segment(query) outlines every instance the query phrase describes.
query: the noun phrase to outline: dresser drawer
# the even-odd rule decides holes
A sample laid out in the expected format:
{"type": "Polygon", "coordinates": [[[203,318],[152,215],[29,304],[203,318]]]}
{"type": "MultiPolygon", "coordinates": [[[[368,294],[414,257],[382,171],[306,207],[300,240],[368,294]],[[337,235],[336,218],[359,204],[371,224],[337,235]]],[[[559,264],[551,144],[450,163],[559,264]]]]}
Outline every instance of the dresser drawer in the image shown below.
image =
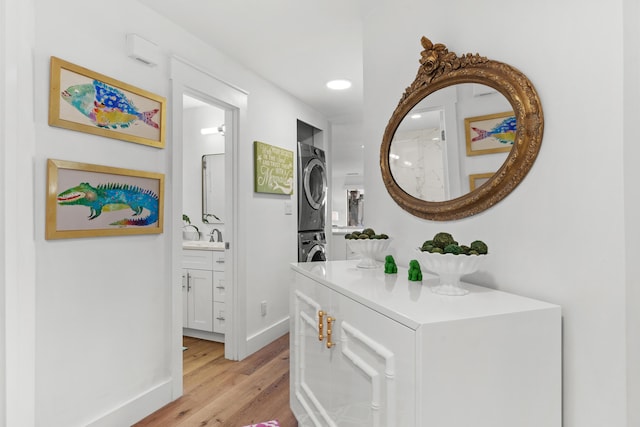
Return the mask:
{"type": "Polygon", "coordinates": [[[195,269],[210,270],[214,270],[214,253],[218,253],[217,252],[205,250],[182,250],[182,268],[195,269]]]}
{"type": "Polygon", "coordinates": [[[213,265],[212,269],[215,271],[224,271],[225,269],[225,252],[223,251],[212,251],[213,257],[213,265]]]}
{"type": "Polygon", "coordinates": [[[218,333],[222,333],[222,334],[226,333],[226,314],[225,303],[221,302],[214,302],[213,305],[214,316],[213,321],[213,331],[218,333]]]}
{"type": "Polygon", "coordinates": [[[215,271],[213,275],[213,300],[217,302],[225,302],[226,296],[226,292],[225,273],[220,271],[215,271]]]}

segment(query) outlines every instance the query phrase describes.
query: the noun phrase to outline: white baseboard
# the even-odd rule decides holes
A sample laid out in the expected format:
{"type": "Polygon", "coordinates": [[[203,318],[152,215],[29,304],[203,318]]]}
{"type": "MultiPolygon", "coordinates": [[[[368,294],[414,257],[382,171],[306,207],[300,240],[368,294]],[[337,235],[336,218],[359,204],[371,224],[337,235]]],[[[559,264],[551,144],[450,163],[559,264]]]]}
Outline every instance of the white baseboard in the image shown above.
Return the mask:
{"type": "Polygon", "coordinates": [[[182,336],[185,336],[212,341],[224,343],[225,341],[225,336],[224,334],[202,331],[193,329],[183,328],[182,336]]]}
{"type": "Polygon", "coordinates": [[[279,338],[283,335],[289,332],[289,316],[268,327],[248,337],[247,338],[246,347],[247,355],[242,355],[241,359],[250,355],[279,338]]]}
{"type": "Polygon", "coordinates": [[[139,421],[172,401],[172,381],[168,380],[160,384],[133,398],[107,413],[88,423],[87,427],[100,427],[129,426],[139,421]]]}

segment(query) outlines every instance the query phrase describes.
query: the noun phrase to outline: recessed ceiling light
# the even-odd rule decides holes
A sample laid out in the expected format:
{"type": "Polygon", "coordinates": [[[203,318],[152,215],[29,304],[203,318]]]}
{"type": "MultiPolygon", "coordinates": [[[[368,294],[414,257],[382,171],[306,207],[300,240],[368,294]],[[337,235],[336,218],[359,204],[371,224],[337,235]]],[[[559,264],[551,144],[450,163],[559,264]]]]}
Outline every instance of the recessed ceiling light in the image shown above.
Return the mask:
{"type": "Polygon", "coordinates": [[[417,113],[415,114],[413,114],[409,117],[412,119],[418,119],[422,117],[421,114],[417,113]]]}
{"type": "Polygon", "coordinates": [[[334,90],[344,90],[350,88],[352,84],[349,80],[339,79],[335,80],[334,80],[327,82],[326,86],[331,89],[334,90]]]}

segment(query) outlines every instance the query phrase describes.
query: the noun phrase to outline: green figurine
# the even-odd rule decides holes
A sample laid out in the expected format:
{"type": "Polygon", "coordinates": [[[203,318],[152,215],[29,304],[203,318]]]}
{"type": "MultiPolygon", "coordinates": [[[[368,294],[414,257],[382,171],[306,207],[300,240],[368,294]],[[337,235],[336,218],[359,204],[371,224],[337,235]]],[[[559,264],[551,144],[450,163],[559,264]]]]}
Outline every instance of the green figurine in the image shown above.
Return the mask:
{"type": "Polygon", "coordinates": [[[394,259],[392,255],[388,255],[385,257],[385,261],[384,270],[385,274],[394,274],[398,272],[397,266],[394,259]]]}
{"type": "Polygon", "coordinates": [[[422,281],[422,274],[419,263],[416,259],[410,261],[408,273],[408,280],[411,281],[422,281]]]}

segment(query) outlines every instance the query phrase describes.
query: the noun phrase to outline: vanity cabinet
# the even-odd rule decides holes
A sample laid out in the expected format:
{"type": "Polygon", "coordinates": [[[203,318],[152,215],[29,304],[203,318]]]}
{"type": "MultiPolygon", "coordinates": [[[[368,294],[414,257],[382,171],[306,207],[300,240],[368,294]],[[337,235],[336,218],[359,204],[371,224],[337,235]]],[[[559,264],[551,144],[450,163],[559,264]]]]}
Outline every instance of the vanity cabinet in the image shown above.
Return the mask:
{"type": "Polygon", "coordinates": [[[437,283],[437,278],[423,272],[423,282],[409,282],[407,269],[399,268],[398,274],[385,275],[381,269],[365,270],[356,267],[357,261],[330,261],[292,264],[293,276],[290,297],[291,359],[290,382],[290,404],[300,426],[352,426],[541,427],[559,427],[561,422],[561,310],[558,306],[481,287],[465,284],[471,293],[461,297],[448,297],[432,293],[429,288],[437,283]]]}
{"type": "Polygon", "coordinates": [[[212,314],[213,306],[212,290],[213,272],[209,270],[191,269],[183,269],[182,276],[183,302],[183,327],[200,330],[213,332],[213,318],[212,314]]]}
{"type": "Polygon", "coordinates": [[[226,287],[224,265],[224,250],[199,250],[183,249],[182,266],[183,314],[183,331],[184,335],[218,341],[224,341],[224,334],[226,330],[225,307],[226,287]]]}

